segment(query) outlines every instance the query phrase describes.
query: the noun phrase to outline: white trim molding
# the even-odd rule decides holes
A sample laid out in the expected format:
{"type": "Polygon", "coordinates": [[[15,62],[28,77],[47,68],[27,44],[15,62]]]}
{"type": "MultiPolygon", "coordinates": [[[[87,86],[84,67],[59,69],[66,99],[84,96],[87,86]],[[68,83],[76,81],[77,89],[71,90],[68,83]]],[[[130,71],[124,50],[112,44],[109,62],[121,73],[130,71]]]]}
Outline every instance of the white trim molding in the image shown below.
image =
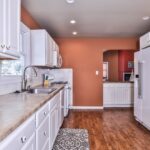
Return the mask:
{"type": "Polygon", "coordinates": [[[105,103],[104,108],[128,108],[133,107],[133,104],[106,104],[105,103]]]}
{"type": "Polygon", "coordinates": [[[102,110],[103,108],[103,106],[70,106],[70,109],[75,109],[88,110],[102,110]]]}

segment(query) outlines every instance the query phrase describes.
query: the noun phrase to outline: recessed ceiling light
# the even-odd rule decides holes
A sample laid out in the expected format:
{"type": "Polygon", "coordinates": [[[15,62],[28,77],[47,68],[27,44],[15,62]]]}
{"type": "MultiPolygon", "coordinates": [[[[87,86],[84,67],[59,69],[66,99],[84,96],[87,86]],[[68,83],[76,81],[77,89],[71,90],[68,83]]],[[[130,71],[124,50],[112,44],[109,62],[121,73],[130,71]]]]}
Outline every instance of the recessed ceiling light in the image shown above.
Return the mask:
{"type": "Polygon", "coordinates": [[[70,22],[71,24],[75,24],[77,22],[74,20],[70,20],[70,22]]]}
{"type": "Polygon", "coordinates": [[[150,18],[149,16],[145,16],[141,19],[145,20],[149,20],[150,18]]]}
{"type": "Polygon", "coordinates": [[[75,0],[66,0],[67,3],[71,3],[70,4],[75,2],[75,0]]]}
{"type": "Polygon", "coordinates": [[[75,31],[71,33],[74,35],[76,35],[79,34],[75,31]]]}

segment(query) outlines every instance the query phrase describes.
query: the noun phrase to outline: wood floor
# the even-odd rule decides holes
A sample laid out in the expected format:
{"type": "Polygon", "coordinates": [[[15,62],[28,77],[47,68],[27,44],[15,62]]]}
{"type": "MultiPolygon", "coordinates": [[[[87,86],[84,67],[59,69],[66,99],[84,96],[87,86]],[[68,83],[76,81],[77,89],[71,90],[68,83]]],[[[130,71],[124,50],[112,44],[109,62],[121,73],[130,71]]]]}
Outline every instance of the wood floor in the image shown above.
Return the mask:
{"type": "Polygon", "coordinates": [[[150,150],[150,132],[134,120],[132,110],[126,109],[117,109],[119,110],[114,110],[94,111],[80,111],[74,110],[70,111],[69,115],[65,120],[63,126],[65,128],[84,128],[88,130],[89,134],[90,150],[150,150]]]}

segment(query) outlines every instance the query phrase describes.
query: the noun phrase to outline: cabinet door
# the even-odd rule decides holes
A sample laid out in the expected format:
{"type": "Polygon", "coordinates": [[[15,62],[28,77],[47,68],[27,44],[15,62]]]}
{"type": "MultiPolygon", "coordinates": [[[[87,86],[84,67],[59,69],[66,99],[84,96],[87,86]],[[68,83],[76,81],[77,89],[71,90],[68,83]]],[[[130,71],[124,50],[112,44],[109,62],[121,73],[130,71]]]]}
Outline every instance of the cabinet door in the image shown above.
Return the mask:
{"type": "Polygon", "coordinates": [[[62,89],[59,93],[59,97],[57,106],[58,114],[58,121],[57,126],[57,130],[58,132],[60,127],[61,127],[63,120],[64,113],[62,112],[64,111],[63,106],[63,98],[64,94],[63,96],[63,91],[62,89]]]}
{"type": "Polygon", "coordinates": [[[57,104],[54,105],[56,106],[54,106],[52,111],[50,113],[50,149],[52,149],[56,136],[57,130],[56,132],[57,128],[57,119],[56,121],[57,117],[57,104]]]}
{"type": "Polygon", "coordinates": [[[36,150],[36,144],[35,140],[36,142],[35,134],[35,132],[29,140],[27,144],[26,142],[26,145],[21,149],[24,150],[36,150]]]}
{"type": "Polygon", "coordinates": [[[64,90],[65,89],[61,90],[60,95],[60,127],[62,125],[64,118],[64,90]]]}
{"type": "Polygon", "coordinates": [[[47,65],[50,65],[50,37],[48,33],[47,32],[46,41],[46,53],[47,65]]]}
{"type": "Polygon", "coordinates": [[[57,118],[56,116],[57,120],[56,118],[56,136],[58,132],[59,131],[61,118],[60,117],[60,99],[58,99],[56,111],[57,118]]]}
{"type": "Polygon", "coordinates": [[[42,121],[41,125],[39,127],[36,131],[36,145],[37,145],[36,149],[39,150],[44,150],[45,148],[45,144],[46,146],[47,141],[49,141],[49,115],[44,119],[46,120],[42,121]]]}
{"type": "Polygon", "coordinates": [[[20,0],[6,0],[6,7],[7,5],[6,14],[6,32],[5,36],[6,42],[6,50],[8,50],[8,53],[16,55],[19,55],[19,41],[20,25],[20,0]]]}
{"type": "Polygon", "coordinates": [[[0,28],[0,50],[3,50],[3,48],[5,44],[4,38],[5,32],[5,25],[6,13],[5,12],[6,8],[5,10],[6,4],[6,0],[1,0],[0,3],[0,21],[1,19],[0,28]]]}
{"type": "Polygon", "coordinates": [[[50,57],[50,66],[53,66],[53,40],[50,36],[49,39],[49,45],[50,57]]]}

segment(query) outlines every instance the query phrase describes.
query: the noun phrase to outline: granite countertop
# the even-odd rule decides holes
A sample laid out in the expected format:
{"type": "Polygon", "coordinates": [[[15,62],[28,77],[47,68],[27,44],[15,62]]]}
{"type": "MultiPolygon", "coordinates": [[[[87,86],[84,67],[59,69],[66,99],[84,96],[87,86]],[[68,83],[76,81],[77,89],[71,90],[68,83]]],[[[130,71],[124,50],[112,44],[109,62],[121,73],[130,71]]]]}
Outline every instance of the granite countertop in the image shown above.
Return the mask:
{"type": "Polygon", "coordinates": [[[56,84],[51,87],[57,88],[56,89],[56,90],[49,94],[35,94],[27,93],[27,92],[16,94],[18,93],[13,93],[5,95],[0,96],[0,142],[6,137],[19,126],[35,112],[48,101],[62,89],[65,85],[63,84],[56,84]]]}

